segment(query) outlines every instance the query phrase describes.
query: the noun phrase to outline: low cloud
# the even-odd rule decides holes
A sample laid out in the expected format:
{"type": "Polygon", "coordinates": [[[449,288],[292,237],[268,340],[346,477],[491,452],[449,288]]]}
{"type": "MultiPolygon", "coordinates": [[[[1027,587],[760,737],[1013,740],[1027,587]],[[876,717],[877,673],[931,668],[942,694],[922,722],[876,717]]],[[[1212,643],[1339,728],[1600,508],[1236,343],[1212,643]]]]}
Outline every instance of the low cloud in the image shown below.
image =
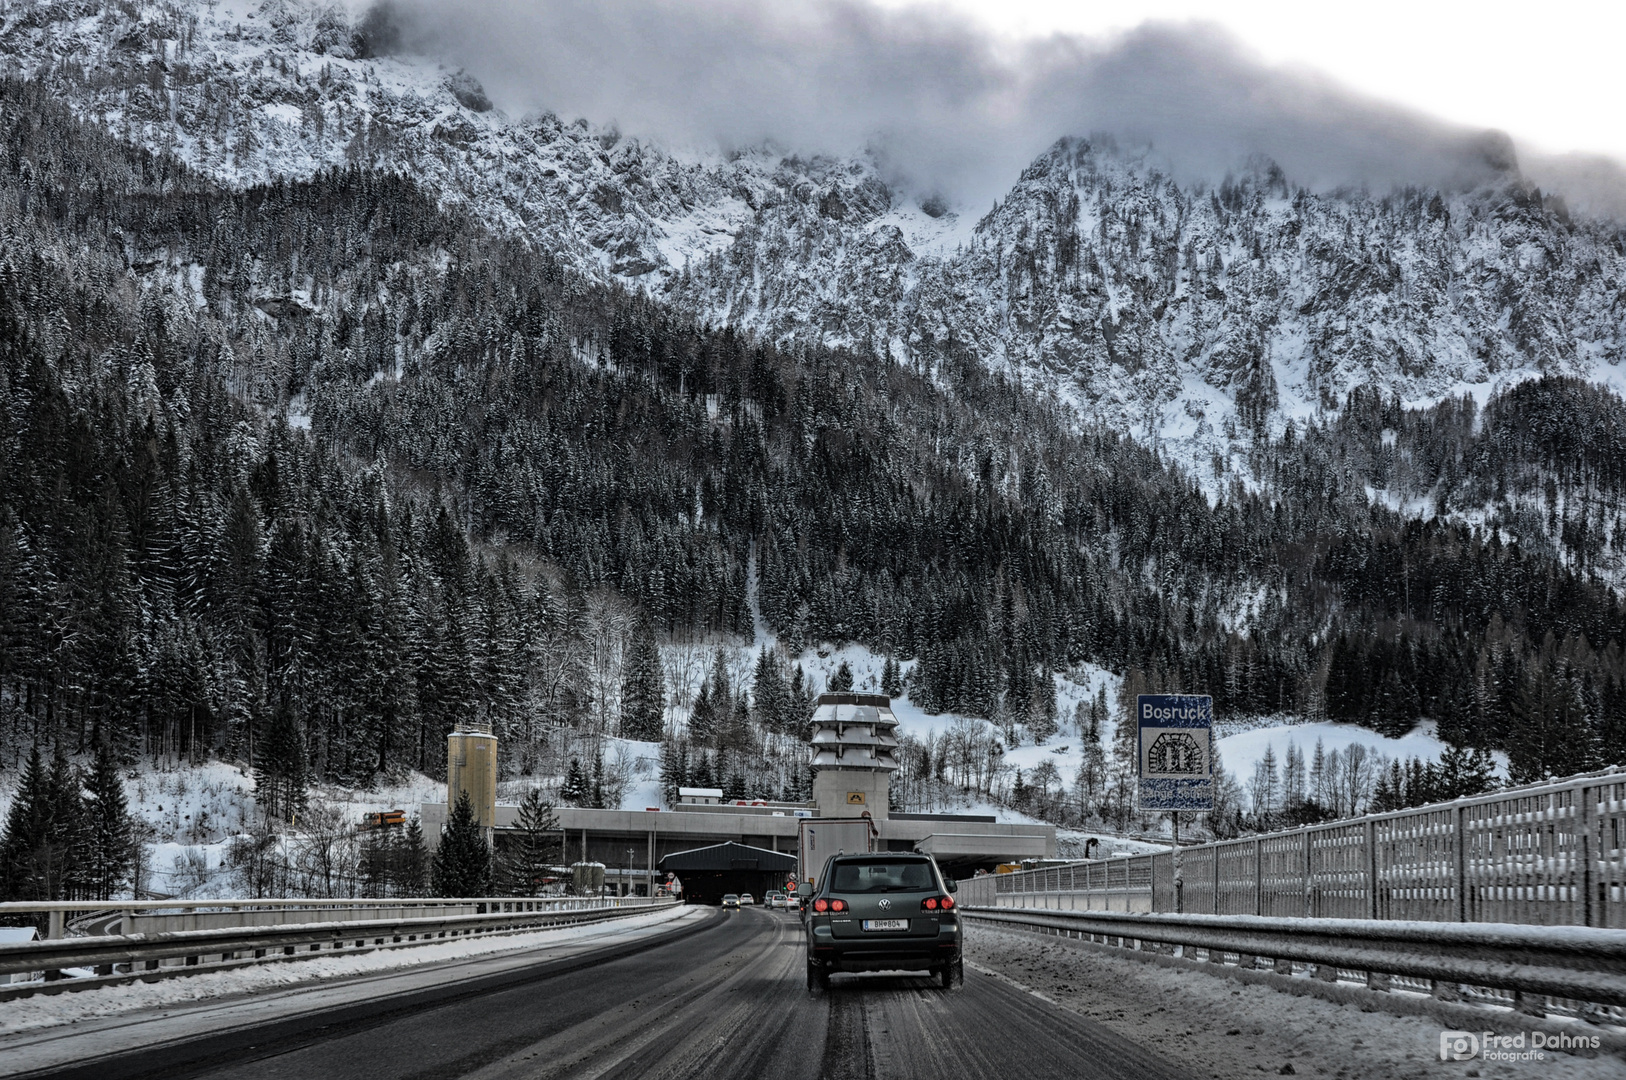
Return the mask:
{"type": "MultiPolygon", "coordinates": [[[[944,7],[883,9],[855,0],[779,0],[762,4],[730,0],[389,0],[403,46],[468,68],[509,111],[543,110],[617,124],[627,134],[698,144],[745,146],[768,142],[809,153],[873,149],[902,184],[974,204],[998,196],[1032,158],[1060,136],[1109,133],[1126,145],[1144,145],[1179,175],[1219,175],[1258,153],[1277,161],[1294,182],[1311,186],[1474,183],[1513,161],[1507,137],[1463,128],[1355,93],[1309,71],[1265,65],[1219,27],[1205,24],[1150,24],[1108,39],[1060,35],[1020,41],[999,37],[944,7]]],[[[1619,168],[1608,162],[1551,159],[1541,167],[1594,204],[1626,190],[1619,168]]]]}

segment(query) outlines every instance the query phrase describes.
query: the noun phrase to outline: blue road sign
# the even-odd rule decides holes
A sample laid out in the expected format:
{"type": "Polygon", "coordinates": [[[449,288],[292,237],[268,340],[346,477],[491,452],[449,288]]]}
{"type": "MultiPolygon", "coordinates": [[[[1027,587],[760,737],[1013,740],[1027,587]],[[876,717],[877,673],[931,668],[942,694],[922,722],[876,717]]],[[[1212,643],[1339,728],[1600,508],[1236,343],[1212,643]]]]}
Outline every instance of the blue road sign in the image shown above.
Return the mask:
{"type": "Polygon", "coordinates": [[[1204,695],[1139,695],[1137,701],[1139,808],[1145,811],[1209,811],[1213,809],[1212,697],[1204,695]]]}

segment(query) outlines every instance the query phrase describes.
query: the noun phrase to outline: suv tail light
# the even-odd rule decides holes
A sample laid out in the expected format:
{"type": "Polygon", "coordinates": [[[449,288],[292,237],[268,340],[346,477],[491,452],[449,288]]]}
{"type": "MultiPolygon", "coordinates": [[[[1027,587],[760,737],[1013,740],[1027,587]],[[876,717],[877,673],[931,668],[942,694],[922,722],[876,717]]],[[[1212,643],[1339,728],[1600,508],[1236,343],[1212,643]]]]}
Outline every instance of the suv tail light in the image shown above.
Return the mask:
{"type": "Polygon", "coordinates": [[[830,901],[831,910],[835,912],[845,912],[848,908],[847,903],[841,899],[834,899],[830,901]]]}
{"type": "Polygon", "coordinates": [[[952,897],[945,896],[929,897],[922,901],[922,908],[927,911],[948,910],[954,909],[955,903],[952,897]]]}
{"type": "Polygon", "coordinates": [[[814,900],[813,906],[813,910],[818,913],[826,912],[829,908],[829,902],[822,898],[814,900]]]}

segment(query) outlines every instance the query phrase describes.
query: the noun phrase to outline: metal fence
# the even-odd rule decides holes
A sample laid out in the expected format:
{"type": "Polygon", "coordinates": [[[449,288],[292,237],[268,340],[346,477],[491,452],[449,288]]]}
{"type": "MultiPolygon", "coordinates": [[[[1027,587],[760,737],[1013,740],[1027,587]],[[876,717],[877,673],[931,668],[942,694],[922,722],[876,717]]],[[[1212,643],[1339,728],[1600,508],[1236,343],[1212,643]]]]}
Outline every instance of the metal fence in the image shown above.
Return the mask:
{"type": "Polygon", "coordinates": [[[960,883],[962,904],[1083,910],[1561,925],[1626,928],[1626,774],[1613,771],[1407,810],[1152,854],[975,878],[960,883]]]}

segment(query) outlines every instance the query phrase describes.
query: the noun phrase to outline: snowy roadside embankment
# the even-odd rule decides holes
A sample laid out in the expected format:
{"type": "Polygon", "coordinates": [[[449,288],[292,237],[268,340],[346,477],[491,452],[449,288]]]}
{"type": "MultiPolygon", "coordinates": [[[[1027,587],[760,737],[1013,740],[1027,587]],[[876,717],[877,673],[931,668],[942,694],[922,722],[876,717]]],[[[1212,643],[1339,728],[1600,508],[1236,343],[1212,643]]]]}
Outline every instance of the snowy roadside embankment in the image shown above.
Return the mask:
{"type": "MultiPolygon", "coordinates": [[[[1395,1077],[1464,1077],[1507,1078],[1540,1076],[1545,1080],[1621,1080],[1626,1077],[1626,1062],[1606,1053],[1588,1058],[1551,1050],[1539,1061],[1501,1063],[1481,1061],[1441,1063],[1438,1056],[1443,1025],[1439,1020],[1362,1011],[1359,1006],[1285,993],[1267,986],[1244,984],[1199,970],[1185,971],[1056,940],[978,926],[966,934],[967,963],[1155,1049],[1190,1076],[1239,1077],[1268,1074],[1335,1077],[1339,1080],[1390,1080],[1395,1077]]],[[[1565,1021],[1531,1019],[1529,1028],[1590,1033],[1590,1029],[1567,1027],[1565,1021]]]]}
{"type": "Polygon", "coordinates": [[[500,953],[588,942],[595,938],[623,937],[628,933],[702,915],[701,909],[676,904],[668,908],[606,922],[490,937],[480,937],[427,945],[406,946],[361,953],[320,953],[307,960],[274,963],[217,972],[167,978],[151,984],[141,983],[30,997],[8,1002],[0,1012],[0,1037],[40,1028],[79,1022],[137,1010],[238,995],[260,993],[303,984],[345,978],[500,953]]]}

